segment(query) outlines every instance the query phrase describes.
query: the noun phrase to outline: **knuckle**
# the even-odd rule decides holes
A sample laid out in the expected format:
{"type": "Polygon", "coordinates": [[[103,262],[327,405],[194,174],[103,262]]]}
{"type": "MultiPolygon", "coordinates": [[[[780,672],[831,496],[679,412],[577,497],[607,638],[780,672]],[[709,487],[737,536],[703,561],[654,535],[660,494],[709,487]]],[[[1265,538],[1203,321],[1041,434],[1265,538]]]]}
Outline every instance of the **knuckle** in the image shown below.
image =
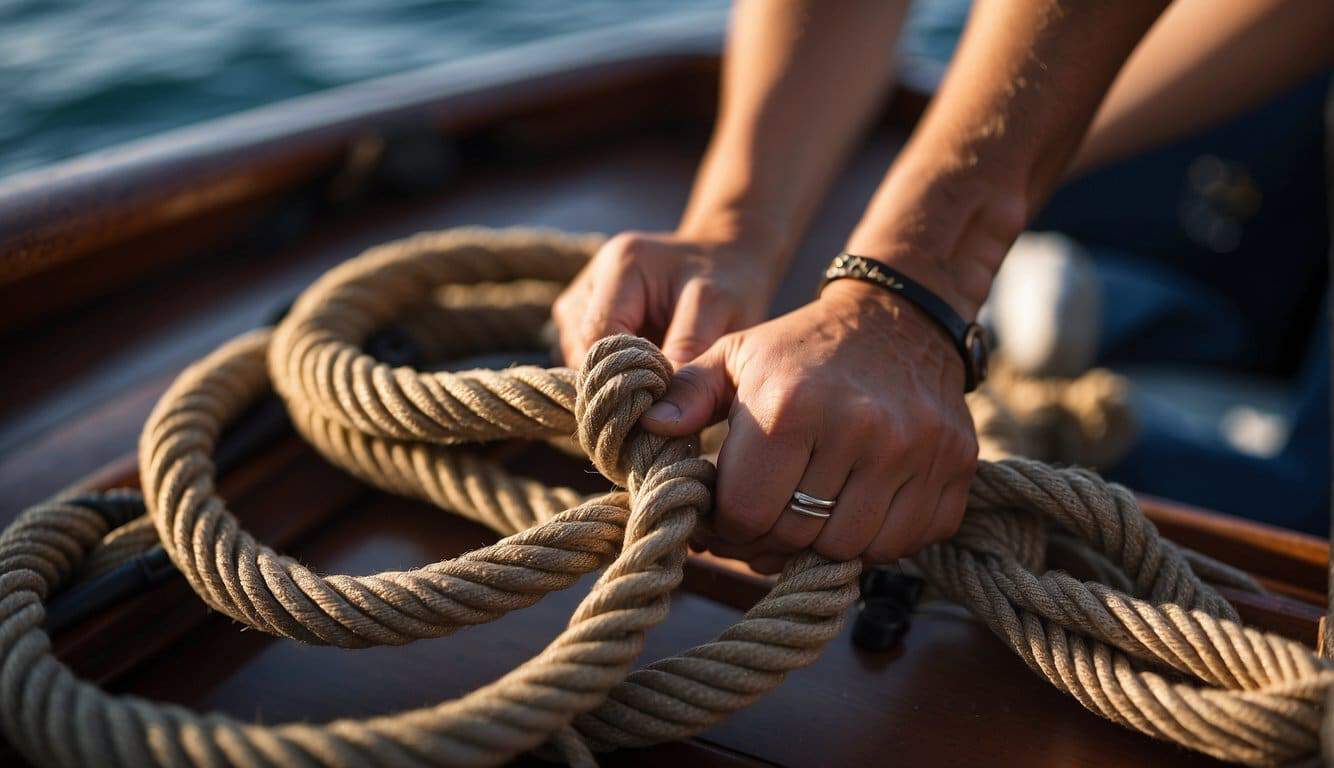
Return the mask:
{"type": "Polygon", "coordinates": [[[769,390],[764,398],[763,416],[759,420],[759,425],[768,437],[779,437],[788,436],[804,431],[808,424],[809,414],[813,411],[809,385],[801,381],[793,381],[770,386],[769,390]]]}
{"type": "Polygon", "coordinates": [[[857,409],[839,417],[837,423],[841,424],[849,436],[863,446],[871,444],[878,440],[883,439],[889,427],[889,420],[876,411],[857,409]]]}
{"type": "Polygon", "coordinates": [[[946,540],[955,536],[958,532],[962,523],[962,508],[960,508],[957,513],[948,515],[938,531],[938,536],[933,540],[936,542],[946,540]]]}
{"type": "Polygon", "coordinates": [[[979,453],[979,445],[975,433],[969,432],[963,436],[960,447],[960,458],[964,471],[967,475],[971,476],[976,469],[979,453]]]}
{"type": "Polygon", "coordinates": [[[916,443],[924,443],[930,445],[941,445],[948,438],[944,425],[937,419],[926,417],[916,419],[908,425],[907,431],[910,435],[909,439],[916,443]]]}
{"type": "Polygon", "coordinates": [[[912,441],[902,423],[893,418],[883,416],[876,420],[873,455],[878,463],[882,465],[894,463],[898,456],[911,448],[912,441]]]}
{"type": "Polygon", "coordinates": [[[723,497],[718,500],[718,529],[723,538],[736,543],[746,543],[761,538],[769,529],[772,521],[754,506],[732,497],[723,497]]]}
{"type": "Polygon", "coordinates": [[[767,522],[753,515],[743,515],[733,520],[732,527],[733,535],[740,540],[747,542],[754,541],[762,537],[768,531],[767,522]]]}
{"type": "Polygon", "coordinates": [[[723,335],[712,345],[716,347],[723,360],[730,360],[736,357],[741,350],[745,339],[744,334],[740,332],[734,332],[723,335]]]}
{"type": "Polygon", "coordinates": [[[736,303],[737,296],[729,289],[712,279],[696,279],[690,283],[690,292],[694,301],[702,307],[722,307],[736,303]]]}
{"type": "Polygon", "coordinates": [[[578,329],[583,339],[590,342],[600,338],[608,333],[616,324],[614,312],[610,309],[603,308],[599,309],[592,309],[583,315],[578,324],[578,329]]]}
{"type": "Polygon", "coordinates": [[[830,536],[816,542],[813,548],[816,553],[835,561],[849,561],[855,559],[861,555],[864,549],[864,544],[845,536],[830,536]]]}
{"type": "Polygon", "coordinates": [[[887,441],[877,441],[873,440],[857,463],[859,467],[877,476],[884,477],[889,475],[904,464],[903,455],[898,443],[887,441]]]}
{"type": "Polygon", "coordinates": [[[942,505],[913,545],[914,549],[910,554],[914,554],[929,547],[952,538],[960,528],[963,517],[962,505],[955,509],[948,508],[952,505],[942,505]]]}
{"type": "Polygon", "coordinates": [[[966,479],[970,480],[976,472],[978,464],[978,447],[975,440],[971,444],[966,446],[962,449],[959,461],[959,467],[960,473],[966,479]]]}
{"type": "Polygon", "coordinates": [[[810,543],[810,537],[794,527],[780,524],[770,534],[777,547],[784,551],[793,552],[803,549],[810,543]]]}
{"type": "Polygon", "coordinates": [[[591,312],[582,316],[577,324],[577,335],[584,340],[591,340],[596,338],[601,335],[602,330],[607,324],[607,317],[605,313],[599,312],[591,312]]]}
{"type": "MultiPolygon", "coordinates": [[[[860,529],[846,528],[842,530],[831,528],[823,532],[811,548],[817,553],[834,561],[848,561],[860,557],[871,543],[860,529]]],[[[842,510],[835,514],[843,514],[842,510]]]]}
{"type": "Polygon", "coordinates": [[[708,342],[701,337],[693,334],[682,334],[672,338],[670,345],[672,351],[680,353],[685,357],[692,359],[703,353],[708,347],[708,342]]]}
{"type": "Polygon", "coordinates": [[[610,238],[599,252],[598,257],[616,263],[628,263],[642,257],[650,241],[641,233],[627,230],[610,238]]]}
{"type": "Polygon", "coordinates": [[[862,558],[868,563],[873,564],[885,564],[893,562],[901,558],[904,555],[897,548],[889,545],[877,544],[867,549],[862,558]]]}
{"type": "Polygon", "coordinates": [[[567,321],[571,315],[572,301],[568,291],[559,296],[552,304],[552,315],[558,324],[567,321]]]}

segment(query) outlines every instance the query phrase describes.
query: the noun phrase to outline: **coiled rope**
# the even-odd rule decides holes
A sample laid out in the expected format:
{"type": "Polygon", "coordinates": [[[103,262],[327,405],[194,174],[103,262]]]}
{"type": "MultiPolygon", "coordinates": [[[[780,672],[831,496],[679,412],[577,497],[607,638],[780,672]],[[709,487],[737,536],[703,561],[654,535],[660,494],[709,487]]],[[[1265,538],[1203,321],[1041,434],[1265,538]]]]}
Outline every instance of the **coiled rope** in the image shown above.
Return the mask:
{"type": "MultiPolygon", "coordinates": [[[[713,469],[690,440],[660,438],[635,428],[639,416],[666,388],[672,370],[651,343],[624,335],[597,343],[580,371],[527,367],[447,373],[391,368],[360,351],[370,333],[405,316],[445,354],[469,354],[535,337],[542,317],[528,302],[470,312],[440,295],[474,286],[491,296],[515,281],[566,282],[596,249],[598,239],[531,231],[453,230],[381,246],[329,272],[305,292],[279,327],[239,337],[186,370],[160,400],[143,431],[139,459],[148,517],[125,524],[100,510],[59,499],[27,510],[0,536],[0,723],[11,742],[36,763],[77,766],[495,765],[533,749],[555,750],[574,763],[590,763],[594,751],[680,739],[708,727],[777,686],[787,672],[814,662],[856,599],[859,563],[834,563],[809,553],[793,558],[770,592],[717,640],[631,672],[645,633],[667,616],[669,592],[681,582],[688,535],[710,505],[713,469]],[[566,628],[542,653],[486,687],[435,706],[370,719],[260,726],[104,692],[78,679],[53,656],[43,627],[44,601],[81,574],[84,561],[106,563],[150,523],[172,561],[207,605],[255,628],[301,641],[351,647],[405,643],[494,619],[603,569],[566,628]],[[241,529],[217,491],[211,454],[224,427],[268,389],[271,380],[301,434],[333,463],[384,490],[419,497],[489,526],[507,537],[491,546],[411,571],[324,577],[261,544],[241,529]],[[510,475],[456,447],[460,443],[509,438],[562,440],[572,434],[600,472],[625,490],[589,498],[510,475]]],[[[1191,568],[1198,559],[1159,537],[1128,491],[1083,471],[1014,458],[981,463],[960,533],[918,555],[917,565],[940,591],[972,609],[1037,672],[1089,709],[1133,729],[1229,760],[1258,764],[1286,762],[1316,754],[1324,693],[1334,682],[1334,669],[1301,644],[1240,626],[1233,608],[1191,568]],[[1048,529],[1078,540],[1126,592],[1044,568],[1048,529]]],[[[1208,575],[1245,585],[1245,577],[1210,563],[1208,575]]],[[[524,282],[523,296],[551,295],[524,282]]]]}

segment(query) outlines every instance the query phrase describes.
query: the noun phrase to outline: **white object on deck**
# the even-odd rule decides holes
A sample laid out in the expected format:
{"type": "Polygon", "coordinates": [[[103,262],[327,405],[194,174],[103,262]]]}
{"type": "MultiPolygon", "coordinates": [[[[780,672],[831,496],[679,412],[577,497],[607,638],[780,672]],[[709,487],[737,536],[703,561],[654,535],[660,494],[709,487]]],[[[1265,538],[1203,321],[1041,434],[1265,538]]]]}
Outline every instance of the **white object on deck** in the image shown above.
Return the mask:
{"type": "Polygon", "coordinates": [[[1079,244],[1059,233],[1023,233],[1012,247],[994,282],[986,310],[987,319],[1007,360],[1022,372],[1036,376],[1075,377],[1090,367],[1096,355],[1101,319],[1101,293],[1091,259],[1079,244]]]}

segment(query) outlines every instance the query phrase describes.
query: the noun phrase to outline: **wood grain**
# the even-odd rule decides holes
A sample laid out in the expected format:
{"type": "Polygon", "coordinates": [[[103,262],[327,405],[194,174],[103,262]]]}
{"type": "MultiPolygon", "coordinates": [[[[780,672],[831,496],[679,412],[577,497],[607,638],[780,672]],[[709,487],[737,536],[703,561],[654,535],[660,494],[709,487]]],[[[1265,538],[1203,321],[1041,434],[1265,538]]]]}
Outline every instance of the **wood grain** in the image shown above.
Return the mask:
{"type": "MultiPolygon", "coordinates": [[[[528,60],[460,85],[460,70],[396,81],[383,91],[338,94],[262,112],[0,186],[0,329],[6,368],[24,372],[0,381],[0,524],[24,507],[94,472],[91,487],[132,483],[134,446],[146,414],[176,372],[226,339],[259,324],[320,272],[371,245],[422,230],[465,224],[540,224],[571,230],[668,229],[676,224],[704,138],[717,75],[717,55],[707,50],[624,39],[601,58],[584,50],[528,60]],[[419,136],[423,125],[457,161],[435,182],[407,197],[389,181],[347,194],[350,152],[368,137],[419,136]]],[[[840,636],[816,665],[794,674],[774,694],[689,742],[611,755],[606,764],[659,766],[1081,764],[1086,766],[1211,762],[1096,719],[1036,677],[988,631],[954,607],[923,605],[902,647],[889,654],[865,654],[840,636]]],[[[269,722],[373,714],[432,703],[490,681],[541,649],[563,626],[586,583],[488,626],[409,646],[350,652],[275,640],[204,610],[178,577],[57,637],[58,650],[77,670],[113,689],[269,722]]],[[[418,565],[492,541],[493,534],[436,509],[368,491],[289,438],[224,479],[224,493],[243,522],[261,537],[324,572],[359,573],[418,565]]],[[[1267,598],[1231,594],[1247,621],[1308,641],[1314,636],[1312,596],[1323,594],[1328,547],[1320,540],[1147,498],[1145,510],[1167,536],[1257,574],[1277,593],[1267,598]]],[[[717,634],[763,592],[769,581],[730,561],[694,556],[667,623],[650,634],[644,660],[680,651],[717,634]]],[[[820,212],[779,292],[774,312],[806,302],[824,261],[837,250],[901,143],[901,132],[881,126],[854,159],[820,212]]],[[[601,482],[578,463],[521,445],[501,453],[537,477],[590,489],[601,482]]]]}
{"type": "MultiPolygon", "coordinates": [[[[844,632],[813,667],[794,674],[775,693],[702,735],[710,744],[782,766],[879,765],[888,753],[907,763],[956,764],[964,763],[1121,765],[1137,760],[1205,764],[1206,760],[1129,733],[1080,709],[1031,673],[983,627],[953,607],[931,604],[920,611],[902,649],[882,656],[854,650],[844,632]]],[[[215,617],[183,640],[172,654],[161,654],[119,682],[116,689],[271,722],[297,718],[319,721],[345,716],[364,716],[429,704],[483,685],[537,652],[557,633],[588,586],[586,582],[491,624],[408,646],[352,652],[276,641],[215,617]]],[[[482,528],[403,500],[376,498],[341,513],[316,539],[294,550],[294,555],[324,571],[358,573],[416,565],[491,541],[492,536],[482,528]]],[[[710,638],[739,616],[739,609],[689,591],[676,595],[669,620],[650,634],[643,660],[675,652],[710,638]]],[[[691,758],[704,765],[724,765],[701,753],[691,758]]]]}
{"type": "Polygon", "coordinates": [[[1140,496],[1141,505],[1146,515],[1164,535],[1181,545],[1203,552],[1264,578],[1323,596],[1326,590],[1326,570],[1330,558],[1328,542],[1310,535],[1283,529],[1238,517],[1152,497],[1140,496]]]}

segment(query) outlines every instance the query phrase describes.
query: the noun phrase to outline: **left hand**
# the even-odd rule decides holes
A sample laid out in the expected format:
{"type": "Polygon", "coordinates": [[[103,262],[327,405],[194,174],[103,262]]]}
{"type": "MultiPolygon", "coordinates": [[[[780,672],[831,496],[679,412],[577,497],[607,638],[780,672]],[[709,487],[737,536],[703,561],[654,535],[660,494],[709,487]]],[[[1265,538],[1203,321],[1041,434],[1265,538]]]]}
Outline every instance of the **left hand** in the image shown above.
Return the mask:
{"type": "Polygon", "coordinates": [[[790,555],[807,548],[836,561],[861,557],[869,563],[889,563],[952,535],[960,523],[976,463],[977,442],[963,396],[964,364],[944,334],[913,305],[876,287],[849,279],[828,284],[819,299],[782,317],[720,338],[709,350],[679,370],[663,400],[650,409],[641,422],[646,429],[662,435],[685,437],[726,416],[730,430],[720,452],[712,536],[701,542],[716,554],[748,560],[757,571],[777,572],[790,555]],[[838,501],[828,521],[805,517],[786,508],[797,489],[808,494],[838,501]]]}

